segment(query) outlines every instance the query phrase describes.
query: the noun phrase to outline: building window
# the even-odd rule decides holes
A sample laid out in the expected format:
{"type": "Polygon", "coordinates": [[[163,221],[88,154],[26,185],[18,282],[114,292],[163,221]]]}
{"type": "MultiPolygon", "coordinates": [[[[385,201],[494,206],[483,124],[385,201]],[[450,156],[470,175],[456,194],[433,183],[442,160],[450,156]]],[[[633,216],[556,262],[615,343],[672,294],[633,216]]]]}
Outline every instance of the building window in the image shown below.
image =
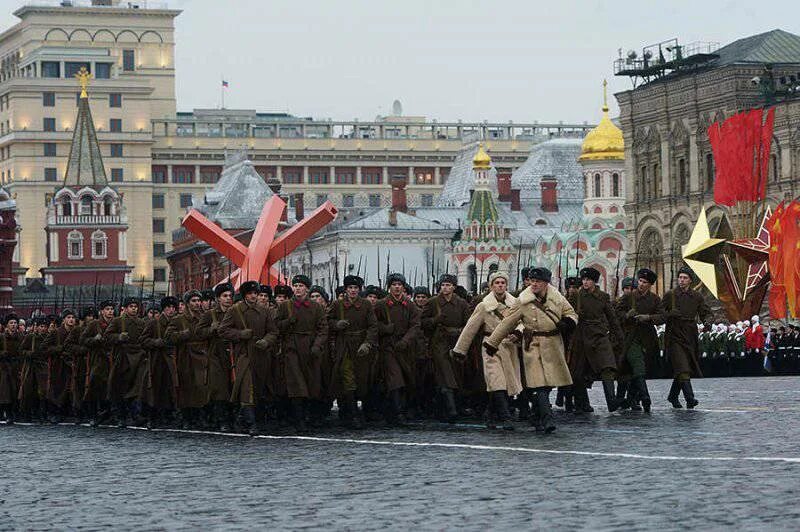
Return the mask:
{"type": "Polygon", "coordinates": [[[328,174],[327,170],[313,169],[310,175],[310,184],[328,184],[328,174]]]}
{"type": "Polygon", "coordinates": [[[86,68],[87,72],[91,73],[91,64],[84,62],[65,62],[65,78],[72,79],[82,68],[86,68]]]}
{"type": "Polygon", "coordinates": [[[640,177],[639,194],[642,199],[648,199],[648,188],[647,169],[646,165],[641,167],[640,177]]]}
{"type": "Polygon", "coordinates": [[[162,218],[154,218],[152,221],[152,233],[165,233],[165,220],[162,218]]]}
{"type": "Polygon", "coordinates": [[[317,194],[316,197],[316,206],[319,207],[323,205],[328,199],[327,194],[317,194]]]}
{"type": "Polygon", "coordinates": [[[682,158],[678,160],[678,194],[682,195],[686,194],[687,190],[687,183],[686,168],[685,159],[682,158]]]}
{"type": "Polygon", "coordinates": [[[109,93],[109,106],[112,108],[122,108],[122,97],[121,93],[109,93]]]}
{"type": "Polygon", "coordinates": [[[127,72],[131,72],[135,70],[135,55],[134,50],[128,50],[123,50],[123,70],[127,72]]]}
{"type": "Polygon", "coordinates": [[[166,168],[162,167],[151,167],[151,179],[153,183],[167,183],[167,173],[166,168]]]}
{"type": "Polygon", "coordinates": [[[382,169],[369,169],[362,171],[362,180],[363,184],[376,185],[382,184],[382,169]]]}
{"type": "Polygon", "coordinates": [[[433,174],[428,171],[420,171],[416,173],[416,184],[428,185],[433,183],[433,174]]]}
{"type": "Polygon", "coordinates": [[[780,177],[778,158],[777,154],[772,154],[770,157],[770,172],[774,181],[779,181],[780,177]]]}
{"type": "Polygon", "coordinates": [[[57,147],[56,143],[44,143],[44,156],[47,157],[55,157],[57,154],[56,145],[57,147]]]}
{"type": "Polygon", "coordinates": [[[124,173],[122,168],[112,168],[111,171],[111,181],[114,182],[122,182],[124,173]]]}
{"type": "Polygon", "coordinates": [[[173,183],[190,184],[194,182],[194,167],[173,167],[173,183]]]}
{"type": "Polygon", "coordinates": [[[102,230],[97,230],[92,233],[91,239],[92,247],[92,259],[107,259],[107,247],[108,239],[106,234],[102,230]]]}
{"type": "Polygon", "coordinates": [[[84,216],[93,215],[93,201],[92,196],[86,195],[81,197],[80,202],[80,208],[79,215],[84,216]]]}
{"type": "Polygon", "coordinates": [[[201,167],[200,174],[200,183],[211,184],[216,183],[220,177],[220,171],[218,168],[214,167],[207,168],[201,167]]]}
{"type": "Polygon", "coordinates": [[[656,198],[659,197],[659,189],[660,173],[659,164],[654,164],[653,167],[652,191],[652,198],[656,198]]]}
{"type": "Polygon", "coordinates": [[[183,208],[187,208],[192,206],[192,195],[190,194],[180,194],[180,207],[183,208]]]}
{"type": "Polygon", "coordinates": [[[50,182],[55,182],[58,180],[57,175],[57,169],[55,168],[45,168],[44,171],[44,177],[45,181],[50,182]]]}
{"type": "Polygon", "coordinates": [[[68,235],[67,239],[68,259],[75,260],[79,260],[83,258],[83,236],[78,230],[73,230],[68,235]]]}
{"type": "Polygon", "coordinates": [[[354,200],[355,198],[353,194],[344,194],[342,197],[342,204],[344,208],[350,208],[354,207],[354,200]]]}
{"type": "Polygon", "coordinates": [[[714,166],[713,157],[712,153],[707,153],[705,160],[706,182],[706,191],[712,191],[714,184],[714,166]]]}
{"type": "Polygon", "coordinates": [[[159,258],[157,257],[162,257],[165,255],[166,251],[165,247],[165,243],[161,242],[154,242],[153,245],[153,256],[159,258]]]}
{"type": "Polygon", "coordinates": [[[615,198],[620,196],[620,183],[619,174],[615,173],[613,174],[612,175],[612,194],[615,198]]]}
{"type": "Polygon", "coordinates": [[[110,79],[111,75],[111,63],[95,63],[95,79],[110,79]]]}
{"type": "Polygon", "coordinates": [[[51,92],[44,92],[42,96],[43,96],[43,98],[42,103],[44,107],[55,107],[55,93],[51,92]]]}
{"type": "Polygon", "coordinates": [[[593,197],[601,197],[601,176],[598,172],[594,176],[593,193],[593,197]]]}
{"type": "Polygon", "coordinates": [[[42,77],[47,78],[60,78],[60,63],[55,61],[45,61],[41,63],[41,73],[42,77]]]}
{"type": "Polygon", "coordinates": [[[109,131],[112,132],[122,132],[122,120],[117,118],[113,118],[109,120],[109,131]]]}
{"type": "Polygon", "coordinates": [[[166,269],[164,268],[154,268],[153,273],[153,280],[156,282],[165,282],[166,280],[166,269]]]}
{"type": "Polygon", "coordinates": [[[123,144],[113,143],[111,144],[110,145],[110,157],[119,158],[123,157],[123,144]]]}
{"type": "Polygon", "coordinates": [[[282,179],[283,183],[288,184],[303,184],[303,175],[302,170],[298,169],[290,169],[284,168],[282,171],[282,179]]]}
{"type": "Polygon", "coordinates": [[[152,197],[152,208],[155,209],[163,209],[165,205],[165,201],[164,196],[163,194],[153,194],[152,197]]]}
{"type": "Polygon", "coordinates": [[[354,174],[350,171],[345,171],[341,172],[336,170],[336,184],[354,184],[354,174]]]}
{"type": "Polygon", "coordinates": [[[381,205],[381,195],[379,194],[370,194],[368,198],[368,201],[369,207],[380,207],[381,205]]]}
{"type": "Polygon", "coordinates": [[[56,130],[56,123],[55,118],[43,118],[43,131],[48,132],[55,132],[56,130]]]}
{"type": "Polygon", "coordinates": [[[433,195],[431,194],[423,194],[420,196],[421,206],[426,207],[432,207],[433,205],[433,195]]]}

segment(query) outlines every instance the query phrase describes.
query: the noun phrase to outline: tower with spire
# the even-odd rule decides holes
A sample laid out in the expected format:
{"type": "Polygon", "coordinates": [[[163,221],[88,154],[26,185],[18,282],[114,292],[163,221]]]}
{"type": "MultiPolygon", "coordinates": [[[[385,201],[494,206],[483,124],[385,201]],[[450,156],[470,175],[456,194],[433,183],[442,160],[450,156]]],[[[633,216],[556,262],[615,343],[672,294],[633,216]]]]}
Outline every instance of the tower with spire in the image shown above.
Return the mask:
{"type": "Polygon", "coordinates": [[[490,181],[492,162],[481,144],[473,160],[473,188],[462,232],[459,239],[454,242],[450,261],[457,275],[459,284],[477,293],[482,283],[486,281],[491,272],[500,271],[508,274],[515,256],[515,249],[509,238],[510,229],[505,228],[500,216],[490,181]]]}
{"type": "Polygon", "coordinates": [[[131,267],[127,265],[126,234],[128,226],[122,195],[108,183],[89,103],[87,90],[91,76],[83,67],[75,76],[81,88],[77,114],[65,176],[62,186],[55,191],[48,203],[47,222],[45,229],[47,240],[47,266],[41,270],[47,284],[72,286],[81,285],[109,285],[130,282],[131,267]]]}

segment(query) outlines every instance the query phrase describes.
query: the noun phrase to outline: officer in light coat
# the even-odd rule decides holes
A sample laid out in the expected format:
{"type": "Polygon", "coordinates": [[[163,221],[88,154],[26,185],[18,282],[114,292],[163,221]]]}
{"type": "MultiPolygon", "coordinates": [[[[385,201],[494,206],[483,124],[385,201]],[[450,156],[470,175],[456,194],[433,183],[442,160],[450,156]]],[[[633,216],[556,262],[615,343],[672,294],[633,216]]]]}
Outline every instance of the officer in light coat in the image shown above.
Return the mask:
{"type": "Polygon", "coordinates": [[[549,433],[555,430],[549,399],[550,390],[555,387],[572,385],[572,381],[565,357],[565,348],[562,335],[570,333],[577,324],[578,316],[574,309],[558,290],[549,284],[552,277],[551,272],[545,268],[532,268],[529,273],[532,284],[520,293],[517,304],[483,343],[487,353],[497,352],[501,342],[521,323],[524,327],[522,335],[523,345],[523,358],[526,384],[533,392],[534,402],[538,415],[534,417],[536,429],[549,433]]]}
{"type": "MultiPolygon", "coordinates": [[[[489,393],[494,414],[505,430],[513,430],[510,418],[508,399],[522,392],[518,351],[520,343],[522,326],[517,335],[512,334],[502,339],[495,354],[489,355],[485,347],[481,350],[486,388],[489,393]]],[[[515,306],[518,300],[508,292],[508,277],[506,273],[496,272],[489,277],[490,290],[476,307],[461,333],[453,350],[454,356],[465,357],[475,337],[480,334],[481,340],[493,332],[497,326],[511,311],[511,307],[515,306]]]]}

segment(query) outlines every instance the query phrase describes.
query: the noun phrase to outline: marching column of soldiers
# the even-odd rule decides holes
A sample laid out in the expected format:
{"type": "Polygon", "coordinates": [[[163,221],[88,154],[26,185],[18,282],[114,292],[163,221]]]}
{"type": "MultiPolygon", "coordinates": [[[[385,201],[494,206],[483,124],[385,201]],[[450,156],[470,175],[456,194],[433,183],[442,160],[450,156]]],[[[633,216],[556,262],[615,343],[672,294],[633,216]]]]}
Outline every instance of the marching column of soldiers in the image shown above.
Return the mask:
{"type": "MultiPolygon", "coordinates": [[[[273,288],[248,280],[237,289],[225,282],[210,290],[190,290],[180,299],[168,296],[146,310],[138,298],[125,298],[118,313],[110,300],[79,311],[65,310],[57,317],[36,316],[27,323],[14,314],[4,316],[0,347],[0,416],[5,422],[26,421],[129,425],[246,432],[252,434],[279,428],[302,433],[330,424],[335,415],[346,428],[358,429],[368,422],[396,426],[430,418],[447,423],[479,418],[489,427],[514,431],[514,421],[527,421],[541,433],[556,431],[550,393],[556,388],[555,406],[580,415],[594,411],[587,390],[598,382],[609,412],[628,409],[649,412],[653,401],[645,380],[666,371],[673,380],[667,400],[676,408],[697,406],[691,379],[702,376],[711,339],[698,338],[698,324],[707,322],[711,315],[700,294],[691,288],[692,271],[681,269],[677,287],[660,298],[652,290],[657,274],[645,268],[623,283],[623,294],[615,301],[597,286],[601,272],[589,267],[567,280],[564,295],[552,283],[552,273],[544,267],[523,268],[523,286],[512,294],[506,273],[492,272],[485,292],[471,299],[452,274],[441,275],[433,298],[426,287],[410,287],[401,273],[389,274],[385,288],[364,285],[362,278],[348,274],[332,298],[305,275],[295,275],[289,284],[273,288]]],[[[796,368],[800,331],[777,330],[772,340],[777,368],[796,368]]]]}

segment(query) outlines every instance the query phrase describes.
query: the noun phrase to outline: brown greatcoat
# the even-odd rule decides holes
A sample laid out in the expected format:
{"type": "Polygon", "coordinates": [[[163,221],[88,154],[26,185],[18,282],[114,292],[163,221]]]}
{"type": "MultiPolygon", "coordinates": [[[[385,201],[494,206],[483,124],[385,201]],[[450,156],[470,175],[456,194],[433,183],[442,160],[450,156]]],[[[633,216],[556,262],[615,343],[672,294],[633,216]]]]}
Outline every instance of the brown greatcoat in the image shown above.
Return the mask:
{"type": "Polygon", "coordinates": [[[285,383],[287,398],[305,398],[318,399],[322,398],[322,359],[327,350],[328,334],[328,324],[325,311],[320,305],[307,299],[301,301],[295,298],[279,305],[276,314],[276,323],[280,334],[281,354],[283,365],[283,376],[285,383]]]}
{"type": "Polygon", "coordinates": [[[463,369],[459,362],[454,361],[449,352],[455,345],[462,330],[471,315],[470,305],[456,294],[452,294],[449,301],[441,295],[433,296],[427,303],[421,317],[421,326],[430,336],[429,348],[433,361],[436,384],[439,388],[459,389],[460,385],[457,375],[461,375],[463,369]]]}
{"type": "Polygon", "coordinates": [[[145,356],[142,360],[143,370],[140,374],[139,389],[138,395],[139,399],[152,408],[167,410],[175,408],[178,404],[178,389],[179,381],[176,364],[174,348],[170,343],[167,334],[170,319],[163,312],[158,319],[151,319],[147,321],[140,337],[142,346],[145,350],[145,356]]]}
{"type": "Polygon", "coordinates": [[[183,408],[202,408],[207,404],[208,388],[208,364],[207,341],[196,333],[203,311],[193,312],[187,304],[185,311],[170,320],[165,334],[170,344],[176,346],[176,361],[178,376],[178,407],[183,408]]]}
{"type": "Polygon", "coordinates": [[[655,371],[657,358],[660,348],[655,326],[664,323],[664,309],[660,298],[654,293],[650,291],[644,294],[635,289],[631,293],[620,297],[617,301],[615,307],[623,329],[624,337],[624,349],[626,362],[619,369],[636,377],[651,374],[655,371]],[[638,315],[644,316],[644,321],[640,322],[634,317],[638,315]]]}
{"type": "Polygon", "coordinates": [[[110,366],[110,355],[112,347],[109,340],[105,337],[105,332],[111,322],[100,317],[89,322],[81,333],[81,341],[88,351],[86,361],[86,377],[83,400],[90,402],[107,400],[108,392],[108,378],[110,366]]]}
{"type": "Polygon", "coordinates": [[[711,311],[700,293],[690,288],[685,290],[678,287],[664,295],[663,302],[666,318],[666,323],[664,339],[664,349],[671,362],[673,370],[673,375],[676,379],[681,373],[688,373],[690,377],[703,377],[699,364],[699,353],[697,319],[704,323],[711,319],[711,311]]]}
{"type": "Polygon", "coordinates": [[[17,366],[17,359],[19,355],[19,345],[21,341],[21,336],[17,333],[13,334],[7,332],[0,334],[0,404],[6,405],[15,403],[17,398],[18,377],[17,366]]]}
{"type": "Polygon", "coordinates": [[[114,318],[105,331],[105,337],[112,346],[112,354],[108,382],[108,398],[112,401],[119,401],[125,399],[136,399],[139,393],[139,384],[141,380],[141,373],[140,363],[145,353],[140,342],[140,336],[146,321],[136,316],[132,317],[123,312],[121,316],[114,318]],[[123,332],[128,334],[127,340],[122,339],[123,332]]]}
{"type": "Polygon", "coordinates": [[[35,399],[46,400],[48,371],[47,364],[47,354],[43,348],[43,343],[47,334],[28,333],[20,346],[20,351],[23,358],[18,395],[19,404],[21,409],[25,410],[32,407],[35,399]]]}
{"type": "Polygon", "coordinates": [[[420,312],[415,304],[408,298],[404,296],[399,301],[391,295],[378,301],[375,306],[375,314],[378,322],[379,340],[379,366],[383,374],[383,380],[386,390],[390,391],[405,388],[408,395],[413,395],[415,390],[417,346],[418,338],[421,334],[420,321],[420,312]]]}
{"type": "Polygon", "coordinates": [[[556,323],[565,318],[578,322],[578,315],[564,296],[554,287],[548,285],[544,298],[538,298],[531,287],[524,289],[520,294],[518,302],[497,326],[487,340],[488,344],[499,348],[503,340],[521,323],[523,327],[523,359],[526,385],[530,388],[567,386],[573,383],[565,357],[565,347],[556,323]]]}
{"type": "Polygon", "coordinates": [[[235,304],[225,313],[219,328],[220,336],[234,344],[234,368],[235,378],[231,393],[231,402],[245,406],[254,406],[267,398],[269,385],[268,364],[270,352],[276,348],[278,332],[272,315],[267,308],[257,304],[250,305],[244,300],[235,304]],[[255,343],[262,339],[267,340],[267,350],[259,349],[255,343]],[[244,337],[244,330],[252,330],[252,336],[248,339],[244,337]]]}
{"type": "Polygon", "coordinates": [[[60,408],[66,406],[70,399],[70,381],[71,365],[73,361],[73,353],[79,348],[76,344],[69,342],[69,337],[76,327],[68,330],[63,324],[46,335],[42,348],[47,354],[48,377],[47,398],[51,404],[60,408]]]}
{"type": "MultiPolygon", "coordinates": [[[[493,356],[488,355],[485,348],[481,346],[483,366],[486,390],[490,392],[497,391],[506,391],[509,396],[514,396],[523,391],[520,376],[520,366],[518,353],[519,343],[506,338],[499,343],[497,353],[493,356]]],[[[494,293],[490,292],[482,297],[462,331],[454,348],[455,352],[466,355],[474,339],[478,336],[482,342],[485,337],[490,335],[517,303],[517,299],[509,293],[505,293],[505,298],[502,303],[498,301],[494,293]]]]}
{"type": "Polygon", "coordinates": [[[72,406],[74,411],[78,412],[82,406],[84,397],[87,372],[87,349],[81,338],[86,325],[83,323],[77,323],[70,332],[67,339],[67,344],[73,347],[71,355],[70,374],[70,385],[72,406]]]}
{"type": "Polygon", "coordinates": [[[213,308],[203,313],[195,330],[197,337],[206,341],[207,363],[206,369],[207,381],[207,402],[226,402],[230,400],[230,390],[232,382],[231,371],[233,352],[231,342],[221,337],[219,329],[224,313],[221,309],[213,308]]]}
{"type": "Polygon", "coordinates": [[[345,393],[355,392],[361,399],[368,395],[377,381],[377,354],[374,348],[378,342],[377,322],[373,307],[369,300],[358,297],[352,301],[346,298],[334,301],[328,310],[329,331],[335,335],[335,346],[332,355],[333,361],[331,393],[333,397],[342,397],[345,393]],[[371,348],[369,353],[359,357],[356,352],[363,343],[371,348]],[[336,323],[341,320],[347,320],[350,325],[344,330],[336,330],[336,323]]]}
{"type": "Polygon", "coordinates": [[[622,357],[622,331],[608,294],[596,287],[591,291],[581,287],[568,301],[578,315],[578,325],[572,336],[569,365],[573,379],[577,384],[588,385],[599,379],[603,370],[616,370],[622,357]]]}

